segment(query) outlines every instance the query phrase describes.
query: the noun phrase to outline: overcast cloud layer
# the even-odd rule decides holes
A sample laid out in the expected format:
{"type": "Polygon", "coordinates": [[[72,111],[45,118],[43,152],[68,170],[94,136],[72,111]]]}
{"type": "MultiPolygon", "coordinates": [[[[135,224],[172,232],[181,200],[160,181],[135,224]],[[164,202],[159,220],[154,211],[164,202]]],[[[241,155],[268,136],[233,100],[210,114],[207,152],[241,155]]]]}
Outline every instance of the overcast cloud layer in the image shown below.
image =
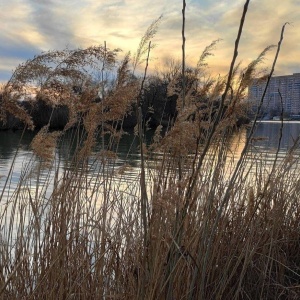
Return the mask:
{"type": "MultiPolygon", "coordinates": [[[[163,14],[163,20],[154,41],[157,45],[152,54],[154,59],[151,63],[153,68],[165,57],[181,58],[181,17],[182,1],[158,0],[49,0],[2,0],[0,6],[1,29],[0,34],[0,81],[8,80],[14,68],[20,63],[43,51],[67,48],[86,47],[92,45],[107,43],[110,48],[120,47],[125,51],[135,52],[141,37],[151,22],[163,14]]],[[[291,25],[287,26],[282,50],[276,70],[276,75],[282,75],[300,72],[300,0],[273,1],[269,0],[251,0],[240,48],[238,60],[246,64],[253,60],[267,46],[278,42],[282,25],[288,21],[291,25]]],[[[233,50],[234,43],[245,0],[187,0],[186,19],[186,50],[188,63],[192,65],[196,63],[203,49],[213,40],[223,39],[218,45],[214,56],[208,60],[212,72],[224,74],[228,69],[233,50]]],[[[266,62],[266,66],[271,64],[274,51],[266,62]]]]}

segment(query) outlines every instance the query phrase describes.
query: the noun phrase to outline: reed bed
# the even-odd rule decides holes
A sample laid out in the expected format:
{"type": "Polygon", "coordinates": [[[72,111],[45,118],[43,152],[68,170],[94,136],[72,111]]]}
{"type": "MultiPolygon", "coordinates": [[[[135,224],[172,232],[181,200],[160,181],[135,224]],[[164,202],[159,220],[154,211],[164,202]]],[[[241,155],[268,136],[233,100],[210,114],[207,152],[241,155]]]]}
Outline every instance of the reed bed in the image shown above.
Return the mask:
{"type": "MultiPolygon", "coordinates": [[[[247,86],[255,76],[255,71],[270,46],[245,69],[240,71],[235,66],[238,44],[249,1],[246,1],[230,70],[226,77],[203,82],[204,61],[217,42],[207,47],[193,71],[187,71],[183,62],[181,75],[176,75],[168,81],[169,94],[178,95],[176,119],[170,120],[171,125],[163,134],[158,126],[150,144],[145,142],[146,125],[142,115],[143,98],[147,85],[147,65],[142,80],[134,79],[128,65],[131,61],[129,53],[118,66],[116,59],[117,50],[110,51],[106,46],[83,50],[46,53],[33,59],[18,68],[2,92],[2,106],[30,127],[34,126],[29,116],[13,99],[25,93],[24,89],[34,76],[42,80],[37,92],[39,96],[55,108],[58,101],[69,108],[69,122],[61,132],[52,132],[46,124],[35,137],[32,143],[34,154],[24,165],[17,187],[12,190],[10,183],[13,169],[13,163],[1,195],[0,286],[0,299],[233,299],[300,299],[299,227],[300,211],[298,202],[300,191],[298,140],[283,158],[279,155],[282,129],[278,133],[278,146],[269,164],[262,155],[253,136],[257,119],[246,128],[236,129],[236,121],[248,109],[245,101],[247,86]],[[123,134],[122,123],[128,114],[137,114],[136,136],[140,148],[139,171],[136,177],[128,178],[130,163],[118,164],[118,144],[123,134]],[[92,58],[100,63],[101,83],[95,87],[82,70],[92,58]],[[108,90],[108,73],[117,70],[116,79],[108,90]],[[63,137],[71,133],[72,146],[66,148],[63,137]],[[57,152],[57,141],[67,158],[63,162],[57,152]],[[81,93],[74,93],[73,86],[82,79],[81,93]],[[242,139],[237,141],[237,131],[242,132],[242,139]],[[50,62],[51,68],[41,68],[50,62]],[[99,95],[101,102],[93,101],[99,95]]],[[[133,60],[133,70],[137,68],[144,58],[148,66],[152,39],[156,30],[159,19],[148,29],[133,60]]],[[[267,78],[272,76],[283,36],[282,32],[273,67],[267,78]]]]}
{"type": "Polygon", "coordinates": [[[240,299],[272,299],[276,298],[297,299],[299,292],[299,263],[298,259],[299,243],[299,161],[292,151],[284,157],[268,165],[253,144],[244,159],[234,183],[230,185],[233,172],[240,160],[240,151],[235,152],[235,144],[231,145],[229,139],[225,144],[223,139],[214,144],[207,155],[190,195],[186,198],[190,180],[194,175],[195,154],[180,156],[181,168],[179,173],[178,158],[160,151],[160,159],[152,160],[150,154],[146,161],[148,201],[147,212],[147,228],[143,227],[141,199],[140,177],[126,179],[127,174],[126,167],[114,166],[115,158],[108,158],[97,153],[91,154],[92,161],[76,161],[75,157],[81,148],[74,150],[72,166],[65,166],[57,157],[45,166],[43,160],[30,160],[24,169],[17,187],[7,199],[3,198],[1,208],[1,298],[6,299],[240,299]]]}

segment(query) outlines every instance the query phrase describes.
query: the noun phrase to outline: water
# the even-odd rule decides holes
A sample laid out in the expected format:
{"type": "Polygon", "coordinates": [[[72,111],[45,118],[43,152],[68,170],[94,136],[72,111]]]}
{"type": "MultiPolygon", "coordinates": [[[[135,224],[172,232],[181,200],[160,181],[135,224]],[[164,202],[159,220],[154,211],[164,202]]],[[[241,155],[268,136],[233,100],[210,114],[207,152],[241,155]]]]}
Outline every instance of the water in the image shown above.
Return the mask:
{"type": "Polygon", "coordinates": [[[300,135],[300,122],[296,121],[292,121],[284,122],[283,124],[279,121],[261,121],[258,125],[255,133],[255,137],[260,137],[264,138],[259,142],[258,140],[257,144],[260,148],[265,149],[266,153],[267,151],[273,152],[278,147],[279,137],[280,132],[282,126],[282,137],[280,145],[280,152],[284,152],[291,147],[292,147],[295,141],[300,135]]]}
{"type": "MultiPolygon", "coordinates": [[[[22,224],[28,227],[28,237],[30,237],[30,229],[37,215],[40,220],[47,218],[47,213],[55,202],[55,197],[52,192],[55,185],[57,193],[60,188],[60,180],[64,180],[62,187],[67,186],[67,201],[75,200],[74,203],[80,203],[81,221],[88,224],[94,222],[93,217],[102,209],[105,195],[109,201],[117,201],[110,207],[122,207],[122,214],[139,211],[140,183],[140,165],[139,142],[133,133],[126,134],[119,141],[112,144],[112,151],[117,149],[117,156],[102,163],[101,151],[103,144],[101,138],[97,139],[96,146],[92,154],[84,160],[85,164],[78,163],[74,158],[74,153],[77,145],[81,143],[82,139],[79,132],[69,132],[62,137],[56,150],[54,164],[49,167],[45,167],[32,151],[30,145],[35,133],[27,131],[22,137],[22,132],[0,132],[0,220],[2,230],[0,234],[0,240],[4,239],[14,246],[14,239],[19,233],[22,224]],[[74,174],[74,169],[79,173],[74,174]]],[[[288,122],[281,128],[281,122],[260,122],[258,126],[246,157],[246,163],[243,167],[245,172],[250,168],[252,162],[261,161],[261,167],[267,170],[271,168],[277,154],[279,163],[283,161],[288,150],[299,136],[300,130],[300,122],[288,122]],[[282,138],[279,145],[279,137],[282,130],[282,138]]],[[[247,137],[247,129],[242,129],[234,134],[229,143],[228,167],[225,168],[222,174],[224,181],[219,187],[225,188],[244,147],[247,137]]],[[[161,153],[155,153],[146,163],[147,193],[151,196],[155,175],[162,157],[161,153]]],[[[212,154],[208,153],[202,169],[203,173],[199,174],[199,178],[204,181],[210,180],[214,174],[207,171],[217,165],[212,150],[212,154]]],[[[161,173],[162,183],[173,181],[173,176],[179,176],[177,171],[165,177],[161,173]]],[[[111,214],[110,225],[118,224],[118,212],[114,210],[111,214]]],[[[295,150],[296,157],[300,155],[300,150],[298,145],[295,150]]],[[[248,186],[255,185],[250,175],[248,186]]],[[[108,145],[110,140],[106,139],[103,145],[108,145]]],[[[178,165],[174,164],[169,170],[173,170],[178,165]]],[[[294,168],[300,169],[300,165],[294,164],[294,168]]]]}
{"type": "MultiPolygon", "coordinates": [[[[26,186],[31,197],[36,198],[39,194],[43,193],[44,197],[49,197],[51,193],[51,188],[54,178],[54,169],[52,173],[47,170],[40,169],[40,165],[36,159],[31,149],[30,145],[35,133],[31,132],[26,132],[22,137],[22,132],[2,131],[0,134],[0,195],[3,194],[2,198],[7,199],[11,197],[20,179],[27,183],[23,186],[26,186]],[[25,171],[32,170],[30,177],[25,171]],[[38,177],[33,174],[36,169],[38,177]],[[43,186],[48,186],[44,190],[43,186]]],[[[257,127],[252,144],[249,159],[260,157],[266,162],[272,163],[274,159],[277,149],[279,149],[278,157],[283,158],[288,150],[294,143],[299,136],[300,132],[300,122],[285,122],[282,127],[281,122],[260,122],[257,127]],[[282,138],[279,145],[279,136],[282,131],[282,138]]],[[[137,181],[140,173],[140,158],[138,148],[138,139],[131,133],[123,136],[117,146],[112,146],[113,149],[117,147],[117,159],[113,159],[106,166],[108,171],[114,172],[115,184],[122,185],[124,189],[128,189],[133,181],[137,181]],[[130,167],[126,169],[126,176],[119,177],[118,182],[118,170],[126,164],[130,167]]],[[[80,135],[74,140],[74,133],[69,133],[63,137],[56,151],[56,166],[60,164],[59,170],[60,174],[67,169],[72,167],[71,158],[76,147],[76,144],[80,142],[80,135]]],[[[89,171],[91,175],[89,184],[93,186],[93,174],[97,173],[103,166],[97,158],[101,150],[102,142],[99,138],[93,155],[88,160],[89,171]]],[[[233,137],[231,148],[234,155],[234,159],[237,160],[244,146],[247,134],[246,130],[242,130],[233,137]]],[[[296,153],[300,154],[299,147],[296,147],[296,153]]],[[[159,155],[151,161],[160,159],[159,155]]],[[[107,144],[108,140],[104,142],[107,144]]]]}

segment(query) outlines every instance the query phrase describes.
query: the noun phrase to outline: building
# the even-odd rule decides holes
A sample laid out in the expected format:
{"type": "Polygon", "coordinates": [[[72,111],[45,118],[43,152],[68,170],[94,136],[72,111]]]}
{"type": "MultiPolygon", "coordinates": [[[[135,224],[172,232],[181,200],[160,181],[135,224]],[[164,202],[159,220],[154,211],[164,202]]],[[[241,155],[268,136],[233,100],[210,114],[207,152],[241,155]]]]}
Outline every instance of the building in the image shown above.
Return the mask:
{"type": "MultiPolygon", "coordinates": [[[[274,116],[275,115],[280,115],[283,107],[284,114],[289,115],[300,115],[300,73],[294,73],[293,75],[279,76],[275,76],[271,78],[270,82],[263,100],[262,113],[274,116]]],[[[253,104],[253,108],[255,112],[262,98],[263,94],[266,84],[266,80],[256,79],[253,83],[249,88],[249,99],[253,104]]]]}

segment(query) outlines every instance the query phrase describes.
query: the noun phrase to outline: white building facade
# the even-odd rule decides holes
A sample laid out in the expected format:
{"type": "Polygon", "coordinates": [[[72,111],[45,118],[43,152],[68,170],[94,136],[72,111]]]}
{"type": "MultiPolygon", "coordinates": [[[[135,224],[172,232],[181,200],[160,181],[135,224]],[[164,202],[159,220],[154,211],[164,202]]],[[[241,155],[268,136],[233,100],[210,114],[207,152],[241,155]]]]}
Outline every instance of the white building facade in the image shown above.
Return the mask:
{"type": "MultiPolygon", "coordinates": [[[[300,73],[294,73],[293,75],[279,76],[275,76],[271,78],[270,82],[263,101],[262,111],[265,113],[276,114],[280,114],[282,107],[285,114],[296,115],[300,115],[300,73]]],[[[253,104],[253,109],[255,110],[259,104],[263,95],[264,90],[266,85],[266,80],[263,81],[258,79],[259,80],[254,80],[253,84],[249,88],[249,99],[253,104]]]]}

